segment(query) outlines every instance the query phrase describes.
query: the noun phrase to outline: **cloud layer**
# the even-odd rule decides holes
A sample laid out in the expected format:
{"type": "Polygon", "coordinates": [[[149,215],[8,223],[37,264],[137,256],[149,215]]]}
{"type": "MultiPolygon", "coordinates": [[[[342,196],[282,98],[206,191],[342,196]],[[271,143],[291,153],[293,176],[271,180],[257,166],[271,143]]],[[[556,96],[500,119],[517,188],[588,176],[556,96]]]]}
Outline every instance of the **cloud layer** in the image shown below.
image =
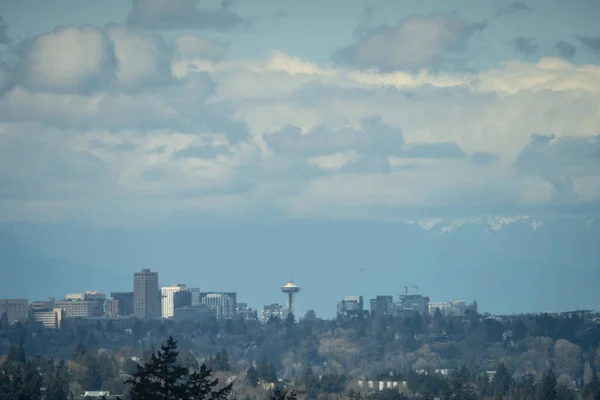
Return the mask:
{"type": "MultiPolygon", "coordinates": [[[[486,27],[486,23],[470,22],[454,14],[412,15],[396,24],[360,29],[355,43],[336,51],[333,62],[319,62],[274,50],[265,57],[228,57],[231,41],[195,33],[196,29],[230,29],[241,23],[228,1],[215,10],[201,10],[196,1],[154,1],[135,2],[126,24],[105,26],[66,26],[27,39],[18,47],[17,62],[0,64],[0,214],[3,219],[87,220],[103,224],[166,217],[182,213],[241,216],[263,213],[299,217],[344,218],[408,218],[415,215],[437,217],[450,213],[493,213],[499,209],[528,210],[559,206],[582,207],[600,202],[600,65],[575,63],[578,48],[566,41],[551,42],[558,57],[537,58],[539,43],[526,36],[513,38],[516,48],[527,60],[504,59],[478,71],[462,68],[467,48],[486,27]]],[[[594,37],[579,36],[579,45],[594,50],[594,37]]],[[[529,10],[514,2],[501,15],[529,10]]]]}

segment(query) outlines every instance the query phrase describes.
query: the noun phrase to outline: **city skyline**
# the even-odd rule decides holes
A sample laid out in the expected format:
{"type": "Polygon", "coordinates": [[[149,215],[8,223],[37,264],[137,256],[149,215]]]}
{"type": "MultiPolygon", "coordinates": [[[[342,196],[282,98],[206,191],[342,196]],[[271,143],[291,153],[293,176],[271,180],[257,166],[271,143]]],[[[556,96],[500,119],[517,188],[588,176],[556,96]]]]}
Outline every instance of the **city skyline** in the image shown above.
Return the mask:
{"type": "Polygon", "coordinates": [[[0,280],[3,297],[32,296],[41,292],[57,297],[91,281],[100,292],[129,291],[129,274],[144,267],[161,271],[167,285],[186,277],[218,292],[233,291],[252,304],[270,304],[288,271],[311,290],[297,305],[328,316],[336,312],[329,305],[351,292],[370,298],[411,281],[444,299],[477,299],[482,308],[499,313],[598,307],[600,296],[593,283],[600,280],[598,264],[600,241],[600,56],[599,1],[582,0],[574,4],[558,0],[480,2],[471,0],[347,1],[282,3],[275,0],[237,1],[205,0],[105,0],[100,6],[59,0],[30,7],[26,3],[0,0],[0,265],[12,278],[0,280]],[[508,286],[515,295],[497,302],[497,293],[508,286]]]}

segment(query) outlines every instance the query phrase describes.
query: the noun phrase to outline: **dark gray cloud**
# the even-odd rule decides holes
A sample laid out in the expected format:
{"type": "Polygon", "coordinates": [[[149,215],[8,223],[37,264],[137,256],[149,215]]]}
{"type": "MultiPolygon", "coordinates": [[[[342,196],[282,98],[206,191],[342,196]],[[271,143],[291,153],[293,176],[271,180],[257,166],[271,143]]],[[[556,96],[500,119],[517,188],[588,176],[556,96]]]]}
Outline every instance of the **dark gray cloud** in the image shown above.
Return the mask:
{"type": "Polygon", "coordinates": [[[554,46],[554,49],[558,54],[561,58],[567,59],[569,60],[573,58],[576,54],[577,50],[575,46],[567,42],[561,41],[557,41],[554,46]]]}
{"type": "Polygon", "coordinates": [[[522,2],[513,2],[509,4],[504,6],[503,6],[498,9],[497,13],[499,16],[502,15],[512,14],[525,11],[530,11],[531,7],[522,2]]]}
{"type": "Polygon", "coordinates": [[[590,37],[592,36],[585,36],[577,35],[576,37],[579,41],[581,43],[594,52],[598,54],[600,54],[600,36],[590,37]]]}
{"type": "Polygon", "coordinates": [[[556,137],[556,135],[546,135],[532,134],[530,142],[517,156],[517,168],[521,173],[540,176],[545,179],[553,185],[559,200],[568,200],[575,198],[574,179],[597,175],[600,170],[600,136],[588,137],[556,137]]]}
{"type": "Polygon", "coordinates": [[[475,152],[470,155],[472,163],[478,165],[487,165],[492,163],[498,160],[498,155],[492,153],[486,152],[475,152]]]}
{"type": "Polygon", "coordinates": [[[361,68],[376,68],[383,72],[402,69],[411,70],[417,70],[421,68],[441,68],[445,62],[449,62],[452,58],[466,49],[468,39],[474,34],[483,30],[487,25],[486,21],[479,23],[469,23],[454,14],[434,14],[427,16],[411,16],[400,21],[396,26],[382,25],[372,29],[357,29],[358,39],[356,43],[338,50],[333,55],[334,62],[361,68]]]}
{"type": "Polygon", "coordinates": [[[239,15],[229,9],[231,2],[226,0],[224,3],[224,8],[213,10],[200,10],[197,5],[198,0],[134,0],[132,9],[126,18],[129,25],[150,29],[196,29],[219,30],[228,30],[239,26],[243,20],[239,15]]]}
{"type": "Polygon", "coordinates": [[[517,52],[526,56],[530,56],[535,54],[539,48],[539,46],[534,38],[526,37],[519,37],[514,40],[515,49],[517,52]]]}
{"type": "Polygon", "coordinates": [[[1,15],[0,16],[0,44],[6,44],[10,43],[10,39],[8,35],[8,25],[1,15]]]}

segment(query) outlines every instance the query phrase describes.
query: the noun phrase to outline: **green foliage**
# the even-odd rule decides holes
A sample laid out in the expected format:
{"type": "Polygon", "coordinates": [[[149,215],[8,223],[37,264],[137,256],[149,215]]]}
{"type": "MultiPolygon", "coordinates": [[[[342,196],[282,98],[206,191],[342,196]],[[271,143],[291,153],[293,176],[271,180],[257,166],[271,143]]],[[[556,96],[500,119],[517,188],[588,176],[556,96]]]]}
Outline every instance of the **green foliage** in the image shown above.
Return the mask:
{"type": "Polygon", "coordinates": [[[176,342],[171,336],[156,354],[151,356],[151,361],[143,366],[139,366],[137,371],[132,378],[125,382],[131,385],[131,400],[158,399],[178,399],[183,398],[186,394],[186,389],[185,378],[188,373],[187,369],[176,364],[178,355],[176,342]]]}
{"type": "Polygon", "coordinates": [[[190,374],[188,369],[177,364],[178,354],[176,341],[170,336],[165,344],[161,346],[161,350],[151,356],[151,361],[143,366],[138,366],[138,370],[131,379],[126,381],[131,387],[130,394],[131,400],[155,399],[192,400],[201,400],[205,399],[220,400],[228,398],[232,390],[232,383],[217,391],[218,379],[212,379],[212,372],[205,364],[201,365],[199,371],[190,374]]]}
{"type": "Polygon", "coordinates": [[[453,373],[450,382],[450,389],[453,395],[453,398],[457,400],[475,400],[477,397],[474,390],[473,386],[471,382],[471,376],[467,368],[463,366],[458,370],[453,373]]]}
{"type": "Polygon", "coordinates": [[[254,366],[250,366],[247,371],[246,376],[246,378],[249,384],[253,387],[257,387],[259,380],[259,376],[258,372],[254,366]]]}
{"type": "Polygon", "coordinates": [[[549,368],[542,377],[538,387],[537,399],[541,400],[553,400],[557,399],[557,382],[556,377],[553,370],[549,368]]]}
{"type": "Polygon", "coordinates": [[[277,373],[274,364],[270,362],[264,359],[258,364],[257,372],[261,381],[273,383],[277,382],[277,373]]]}
{"type": "Polygon", "coordinates": [[[492,381],[492,389],[493,395],[497,395],[502,397],[507,395],[512,385],[512,379],[506,367],[502,362],[497,366],[495,374],[492,381]]]}
{"type": "Polygon", "coordinates": [[[224,348],[213,357],[209,357],[208,364],[211,369],[218,371],[231,371],[230,358],[228,352],[224,348]]]}
{"type": "Polygon", "coordinates": [[[63,360],[56,367],[54,372],[54,376],[49,385],[46,392],[45,400],[66,400],[70,393],[69,390],[69,377],[67,369],[63,360]]]}
{"type": "Polygon", "coordinates": [[[199,372],[193,372],[189,377],[189,379],[186,385],[186,397],[183,397],[182,400],[202,400],[206,399],[215,400],[223,400],[228,398],[231,394],[233,386],[233,382],[220,389],[216,389],[219,382],[218,378],[212,379],[212,371],[204,364],[201,364],[199,372]]]}
{"type": "Polygon", "coordinates": [[[272,400],[296,400],[297,398],[296,392],[293,390],[289,391],[279,386],[276,386],[272,391],[267,399],[272,400]]]}

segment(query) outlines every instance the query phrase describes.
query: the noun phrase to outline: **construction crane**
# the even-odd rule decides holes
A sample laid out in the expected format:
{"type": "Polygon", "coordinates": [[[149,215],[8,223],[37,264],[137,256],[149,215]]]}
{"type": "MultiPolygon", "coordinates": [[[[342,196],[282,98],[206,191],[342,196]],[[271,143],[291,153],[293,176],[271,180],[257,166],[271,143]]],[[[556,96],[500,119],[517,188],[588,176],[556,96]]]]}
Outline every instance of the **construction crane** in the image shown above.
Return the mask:
{"type": "Polygon", "coordinates": [[[414,289],[418,290],[419,288],[418,286],[406,285],[404,287],[405,291],[405,295],[408,295],[408,291],[410,287],[410,289],[414,289]]]}

